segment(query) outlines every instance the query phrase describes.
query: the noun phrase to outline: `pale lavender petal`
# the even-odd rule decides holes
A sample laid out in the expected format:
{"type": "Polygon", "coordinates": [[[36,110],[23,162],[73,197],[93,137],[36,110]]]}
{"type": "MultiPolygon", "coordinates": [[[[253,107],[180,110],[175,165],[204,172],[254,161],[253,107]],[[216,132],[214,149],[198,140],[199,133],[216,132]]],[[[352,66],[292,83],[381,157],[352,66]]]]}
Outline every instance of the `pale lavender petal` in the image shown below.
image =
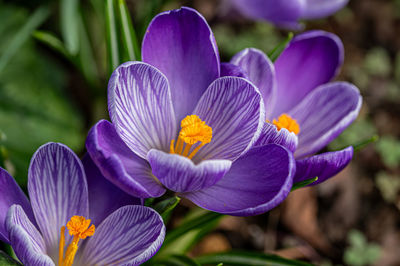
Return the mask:
{"type": "Polygon", "coordinates": [[[277,80],[277,101],[271,118],[278,118],[282,113],[286,113],[302,100],[307,94],[320,85],[329,82],[332,78],[336,76],[343,61],[343,45],[340,39],[334,34],[322,31],[309,31],[295,37],[287,48],[282,53],[275,63],[276,76],[277,80]]]}
{"type": "Polygon", "coordinates": [[[257,215],[268,211],[280,204],[287,196],[291,190],[294,172],[295,172],[295,163],[292,153],[280,146],[273,144],[253,148],[247,153],[234,162],[230,170],[220,181],[210,188],[190,193],[183,193],[182,195],[201,207],[213,211],[226,214],[238,216],[246,216],[257,215]]]}
{"type": "Polygon", "coordinates": [[[150,24],[143,39],[142,50],[142,57],[143,61],[153,65],[166,75],[170,85],[176,116],[179,121],[192,112],[196,104],[205,90],[215,79],[219,77],[219,56],[217,47],[214,36],[204,17],[195,10],[187,7],[182,7],[181,9],[168,11],[160,14],[155,17],[150,24]]]}
{"type": "Polygon", "coordinates": [[[287,26],[292,26],[296,25],[298,20],[303,12],[304,6],[304,1],[300,0],[231,0],[238,10],[240,12],[246,16],[253,19],[260,19],[269,21],[278,25],[287,26]]]}
{"type": "Polygon", "coordinates": [[[350,0],[328,0],[330,1],[324,0],[305,0],[305,7],[302,16],[302,18],[307,19],[316,19],[325,17],[329,16],[333,14],[345,6],[349,1],[350,0]]]}
{"type": "Polygon", "coordinates": [[[5,227],[5,221],[9,207],[14,204],[21,205],[31,221],[35,221],[31,206],[28,199],[24,193],[18,185],[14,179],[7,171],[0,167],[0,241],[9,242],[7,233],[5,227]]]}
{"type": "Polygon", "coordinates": [[[198,164],[194,164],[193,161],[180,155],[164,153],[164,152],[157,150],[151,150],[148,154],[148,160],[151,165],[153,174],[157,177],[164,186],[173,191],[178,192],[185,192],[198,190],[209,187],[213,185],[224,176],[231,166],[232,162],[228,160],[204,160],[198,164]]]}
{"type": "Polygon", "coordinates": [[[248,48],[236,54],[232,59],[231,63],[238,66],[245,71],[247,75],[249,80],[258,88],[263,98],[266,112],[266,119],[272,119],[271,115],[275,104],[276,98],[276,83],[275,70],[273,65],[269,58],[261,51],[257,49],[253,48],[248,48]]]}
{"type": "Polygon", "coordinates": [[[240,77],[248,79],[248,77],[244,70],[239,66],[235,65],[231,63],[221,63],[221,77],[229,76],[240,77]]]}
{"type": "Polygon", "coordinates": [[[320,86],[311,93],[288,114],[298,122],[300,128],[298,148],[295,153],[296,158],[300,158],[304,156],[312,154],[318,151],[339,135],[342,131],[354,121],[358,115],[362,104],[362,98],[358,89],[352,84],[344,82],[336,82],[320,86]]]}
{"type": "Polygon", "coordinates": [[[169,150],[170,141],[176,137],[177,124],[176,123],[168,82],[165,76],[154,67],[142,62],[126,62],[118,67],[113,73],[109,81],[108,88],[108,100],[110,116],[118,134],[131,150],[141,157],[146,158],[147,153],[150,149],[154,148],[162,150],[169,150]]]}
{"type": "Polygon", "coordinates": [[[49,143],[40,147],[35,153],[32,158],[28,174],[28,189],[34,214],[39,228],[42,233],[47,249],[47,254],[54,258],[56,253],[58,257],[58,247],[61,227],[66,225],[70,218],[75,215],[83,216],[87,218],[89,214],[88,203],[88,194],[86,178],[83,167],[79,158],[67,146],[57,143],[49,143]]]}
{"type": "Polygon", "coordinates": [[[212,128],[212,138],[211,142],[202,147],[192,160],[196,163],[206,159],[224,159],[233,161],[250,148],[258,138],[261,132],[265,118],[263,100],[257,88],[246,80],[242,78],[234,77],[221,77],[211,84],[200,100],[194,112],[197,115],[212,128]]]}
{"type": "Polygon", "coordinates": [[[138,265],[148,260],[156,253],[163,243],[165,235],[165,228],[161,216],[155,211],[147,207],[139,206],[125,206],[117,210],[108,217],[97,227],[94,235],[89,238],[81,257],[80,265],[138,265]]]}
{"type": "Polygon", "coordinates": [[[254,145],[255,146],[262,146],[268,144],[277,144],[283,146],[289,150],[290,151],[294,153],[297,147],[298,142],[298,138],[297,137],[293,132],[289,132],[287,129],[283,128],[279,130],[278,130],[276,126],[272,124],[266,122],[263,127],[262,132],[259,138],[254,145]]]}
{"type": "Polygon", "coordinates": [[[350,162],[353,156],[353,148],[351,146],[347,148],[339,151],[323,153],[302,159],[296,161],[296,173],[294,178],[294,182],[298,182],[313,178],[318,177],[317,181],[310,185],[315,185],[320,183],[334,176],[346,167],[350,162]]]}
{"type": "Polygon", "coordinates": [[[5,225],[9,234],[10,243],[18,259],[25,265],[55,266],[55,265],[49,256],[46,255],[46,247],[43,239],[39,232],[29,219],[20,205],[12,205],[9,209],[5,225]]]}
{"type": "Polygon", "coordinates": [[[106,179],[101,173],[88,154],[86,154],[82,161],[85,171],[87,177],[89,197],[89,216],[93,224],[97,226],[102,222],[105,218],[116,210],[123,206],[130,205],[139,205],[142,203],[141,199],[133,197],[130,195],[125,193],[113,184],[106,179]]]}
{"type": "Polygon", "coordinates": [[[109,122],[105,120],[100,120],[89,132],[86,142],[86,148],[92,159],[100,170],[104,177],[122,190],[131,195],[142,198],[158,197],[164,194],[165,190],[157,180],[151,173],[151,169],[149,163],[130,150],[117,134],[113,125],[109,122]]]}

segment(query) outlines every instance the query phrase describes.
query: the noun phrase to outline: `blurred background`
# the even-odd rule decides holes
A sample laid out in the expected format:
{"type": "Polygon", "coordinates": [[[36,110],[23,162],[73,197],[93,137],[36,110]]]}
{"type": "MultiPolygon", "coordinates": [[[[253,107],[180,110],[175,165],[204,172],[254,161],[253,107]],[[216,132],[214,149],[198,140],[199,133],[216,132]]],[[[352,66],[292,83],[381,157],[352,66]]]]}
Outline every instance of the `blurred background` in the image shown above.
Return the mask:
{"type": "MultiPolygon", "coordinates": [[[[362,110],[358,120],[326,149],[334,150],[377,136],[379,140],[356,153],[353,162],[338,176],[317,187],[297,190],[279,207],[264,215],[246,218],[225,217],[214,230],[195,245],[188,245],[187,250],[193,255],[233,249],[258,250],[293,259],[300,259],[320,265],[400,265],[400,31],[400,0],[350,0],[349,5],[331,18],[304,23],[304,30],[321,29],[335,33],[342,39],[345,49],[344,65],[337,79],[351,82],[358,86],[364,98],[362,110]]],[[[84,154],[85,136],[92,125],[101,118],[107,118],[106,96],[107,82],[111,71],[106,40],[106,26],[110,18],[106,16],[105,0],[63,0],[59,1],[43,0],[0,1],[0,165],[8,170],[22,186],[26,185],[27,171],[32,154],[41,145],[50,141],[65,143],[80,155],[84,154]]],[[[126,0],[139,43],[151,19],[160,11],[187,6],[194,7],[204,15],[214,31],[222,61],[229,61],[232,55],[247,47],[256,47],[267,53],[286,38],[288,31],[276,29],[273,25],[261,21],[257,22],[244,19],[220,0],[179,1],[175,0],[126,0]]],[[[184,201],[178,209],[178,214],[184,214],[194,206],[184,201]]],[[[169,228],[179,223],[179,215],[170,221],[169,228]]],[[[128,61],[130,53],[118,55],[121,60],[128,61]]]]}

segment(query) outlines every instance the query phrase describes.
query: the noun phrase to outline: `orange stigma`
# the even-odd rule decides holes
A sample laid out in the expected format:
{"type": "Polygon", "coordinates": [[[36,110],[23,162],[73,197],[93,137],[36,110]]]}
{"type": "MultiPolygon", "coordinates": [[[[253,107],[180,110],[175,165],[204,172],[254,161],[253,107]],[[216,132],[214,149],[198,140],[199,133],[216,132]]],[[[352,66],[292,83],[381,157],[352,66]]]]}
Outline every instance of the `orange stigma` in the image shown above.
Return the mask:
{"type": "Polygon", "coordinates": [[[189,159],[193,158],[200,148],[211,141],[212,137],[212,128],[209,126],[196,115],[191,115],[185,117],[181,122],[181,130],[179,133],[177,144],[175,146],[175,140],[171,140],[170,149],[170,154],[179,154],[183,156],[188,157],[189,159]],[[192,145],[196,144],[197,142],[201,142],[198,146],[189,153],[191,149],[192,145]]]}
{"type": "Polygon", "coordinates": [[[296,120],[286,114],[283,114],[279,116],[278,120],[273,119],[273,124],[277,127],[278,131],[284,128],[291,132],[296,133],[294,134],[298,135],[300,131],[300,127],[296,120]]]}
{"type": "Polygon", "coordinates": [[[61,234],[59,246],[59,261],[58,266],[72,266],[76,254],[78,249],[78,244],[80,239],[84,239],[89,236],[93,235],[95,231],[95,226],[92,224],[90,227],[91,220],[86,218],[82,216],[73,216],[68,222],[66,226],[68,230],[70,235],[74,237],[70,244],[67,248],[65,256],[64,257],[65,234],[65,226],[61,226],[61,234]]]}

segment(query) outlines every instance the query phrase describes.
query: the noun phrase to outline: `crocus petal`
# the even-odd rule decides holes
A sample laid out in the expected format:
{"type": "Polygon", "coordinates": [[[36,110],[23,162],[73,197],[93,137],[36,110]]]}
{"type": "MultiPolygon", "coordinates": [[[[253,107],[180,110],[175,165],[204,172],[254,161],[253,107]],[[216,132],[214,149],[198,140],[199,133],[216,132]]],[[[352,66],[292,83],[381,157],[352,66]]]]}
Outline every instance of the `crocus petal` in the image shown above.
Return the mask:
{"type": "Polygon", "coordinates": [[[269,119],[275,104],[276,92],[276,86],[275,71],[274,67],[272,63],[266,55],[261,51],[257,49],[252,48],[248,48],[236,54],[232,59],[230,63],[240,66],[245,72],[248,76],[248,79],[258,88],[264,100],[264,104],[266,111],[266,118],[269,119]]]}
{"type": "Polygon", "coordinates": [[[302,16],[302,18],[307,19],[313,19],[322,18],[333,14],[342,8],[347,4],[349,0],[328,0],[330,1],[322,0],[305,0],[305,7],[302,16]]]}
{"type": "Polygon", "coordinates": [[[299,142],[295,155],[298,158],[317,152],[335,138],[348,126],[356,119],[360,110],[362,102],[362,98],[359,91],[354,85],[344,82],[336,82],[320,86],[311,93],[299,104],[291,111],[289,112],[290,116],[297,120],[298,124],[300,125],[299,142]]]}
{"type": "Polygon", "coordinates": [[[334,176],[346,167],[350,162],[353,156],[353,148],[351,146],[347,148],[340,151],[330,152],[325,153],[316,155],[296,161],[296,173],[294,178],[294,182],[298,182],[313,178],[318,177],[317,181],[310,185],[315,185],[320,183],[334,176]]]}
{"type": "Polygon", "coordinates": [[[141,206],[125,206],[117,210],[108,217],[97,227],[94,235],[88,239],[87,245],[84,248],[79,265],[138,265],[146,261],[154,255],[161,246],[165,236],[165,228],[161,216],[156,212],[149,208],[141,206]]]}
{"type": "Polygon", "coordinates": [[[141,199],[133,197],[130,195],[125,193],[106,179],[101,173],[90,157],[89,155],[85,155],[82,161],[85,171],[87,177],[89,198],[89,216],[93,224],[97,225],[113,212],[123,206],[130,205],[141,205],[141,199]]]}
{"type": "Polygon", "coordinates": [[[232,2],[241,13],[250,18],[257,19],[261,19],[266,20],[279,25],[285,26],[296,25],[296,22],[300,17],[303,12],[304,6],[304,1],[294,0],[232,0],[232,2]]]}
{"type": "Polygon", "coordinates": [[[200,97],[210,84],[214,80],[219,77],[219,56],[217,47],[214,36],[204,17],[195,10],[187,7],[182,7],[181,9],[168,11],[160,14],[155,17],[150,24],[143,39],[142,52],[142,60],[158,68],[162,73],[166,75],[170,85],[176,115],[179,121],[193,110],[200,97]]]}
{"type": "Polygon", "coordinates": [[[275,63],[276,76],[277,80],[277,103],[272,114],[272,118],[276,118],[283,113],[287,112],[303,99],[307,94],[318,86],[328,82],[337,74],[343,61],[343,46],[341,41],[336,35],[322,31],[309,31],[295,37],[290,44],[282,53],[275,63]]]}
{"type": "Polygon", "coordinates": [[[15,253],[20,261],[25,265],[34,265],[53,266],[55,265],[51,258],[46,255],[46,247],[43,239],[39,232],[32,223],[25,213],[23,209],[20,205],[12,205],[9,209],[5,225],[9,234],[10,243],[15,253]]]}
{"type": "Polygon", "coordinates": [[[277,144],[283,146],[292,152],[295,152],[298,143],[298,139],[296,135],[292,132],[289,132],[287,129],[283,128],[279,130],[278,130],[276,126],[272,124],[266,122],[263,127],[262,132],[259,138],[254,145],[255,146],[262,146],[268,144],[277,144]]]}
{"type": "Polygon", "coordinates": [[[89,132],[86,142],[86,147],[92,159],[99,168],[104,177],[122,190],[131,195],[141,198],[158,197],[164,194],[165,190],[151,173],[151,168],[147,161],[138,156],[130,150],[118,135],[113,125],[109,122],[105,120],[100,120],[89,132]]]}
{"type": "Polygon", "coordinates": [[[110,116],[117,132],[130,149],[142,158],[146,158],[147,153],[151,148],[155,148],[163,150],[169,150],[170,141],[176,136],[176,122],[168,82],[165,76],[155,68],[145,63],[139,62],[126,62],[118,67],[113,73],[109,81],[108,88],[108,100],[110,116]]]}
{"type": "Polygon", "coordinates": [[[197,115],[212,128],[212,138],[211,142],[202,147],[192,160],[196,163],[205,159],[224,159],[233,161],[239,157],[242,153],[246,152],[259,137],[265,118],[263,100],[257,88],[245,79],[236,77],[222,77],[213,82],[201,98],[194,112],[197,115]]]}
{"type": "Polygon", "coordinates": [[[7,233],[5,227],[5,221],[9,207],[14,204],[21,205],[27,214],[30,220],[35,221],[33,213],[29,201],[24,193],[18,185],[14,179],[7,171],[0,167],[0,241],[9,242],[7,233]]]}
{"type": "Polygon", "coordinates": [[[83,216],[89,218],[87,183],[82,164],[78,157],[67,146],[57,143],[49,143],[40,147],[35,153],[32,158],[28,174],[28,189],[34,214],[39,228],[42,233],[47,249],[47,253],[53,258],[57,253],[61,227],[66,225],[70,218],[75,215],[83,216]]]}
{"type": "Polygon", "coordinates": [[[221,77],[230,76],[236,77],[240,77],[248,79],[248,77],[244,70],[239,66],[235,65],[231,63],[221,63],[221,77]]]}
{"type": "Polygon", "coordinates": [[[216,184],[210,188],[195,192],[182,194],[182,195],[201,207],[213,211],[226,214],[238,216],[249,216],[263,213],[273,208],[282,202],[286,198],[290,191],[292,186],[293,177],[295,170],[295,163],[291,152],[280,146],[273,144],[253,148],[247,153],[234,162],[229,172],[216,184]]]}
{"type": "Polygon", "coordinates": [[[209,187],[213,185],[222,178],[224,174],[228,171],[232,163],[228,160],[205,160],[196,165],[194,164],[192,160],[182,156],[174,154],[168,154],[158,150],[151,150],[148,154],[148,160],[151,165],[153,174],[157,177],[164,186],[173,191],[180,192],[194,191],[209,187]]]}

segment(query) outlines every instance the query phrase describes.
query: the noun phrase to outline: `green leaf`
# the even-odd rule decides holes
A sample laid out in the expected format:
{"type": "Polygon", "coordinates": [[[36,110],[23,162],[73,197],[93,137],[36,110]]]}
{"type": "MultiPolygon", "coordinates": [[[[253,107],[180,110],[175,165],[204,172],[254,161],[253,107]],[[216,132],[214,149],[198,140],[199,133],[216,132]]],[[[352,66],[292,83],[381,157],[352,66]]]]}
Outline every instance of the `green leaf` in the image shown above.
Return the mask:
{"type": "Polygon", "coordinates": [[[179,204],[180,200],[180,198],[176,196],[175,197],[169,198],[157,203],[153,208],[161,215],[165,223],[167,223],[168,218],[169,218],[174,208],[179,204]]]}
{"type": "Polygon", "coordinates": [[[64,40],[66,44],[66,47],[70,54],[74,55],[78,54],[79,50],[79,36],[80,38],[79,29],[79,0],[61,0],[60,9],[60,16],[61,32],[64,40]]]}
{"type": "Polygon", "coordinates": [[[357,143],[352,145],[355,153],[359,151],[368,145],[368,144],[376,142],[379,140],[379,136],[378,135],[374,135],[369,138],[365,140],[363,140],[357,143]]]}
{"type": "Polygon", "coordinates": [[[71,56],[60,39],[59,39],[52,33],[44,31],[37,30],[33,33],[33,37],[37,39],[39,41],[45,44],[54,50],[65,56],[67,59],[72,60],[71,56]]]}
{"type": "Polygon", "coordinates": [[[4,50],[0,59],[0,74],[3,74],[3,70],[7,65],[9,61],[16,53],[24,43],[28,40],[31,35],[31,33],[45,21],[49,15],[49,9],[46,7],[39,7],[29,18],[28,20],[13,38],[5,51],[4,50]]]}
{"type": "Polygon", "coordinates": [[[125,0],[119,0],[118,3],[120,23],[122,30],[123,43],[125,51],[129,58],[127,59],[132,61],[136,60],[140,60],[140,51],[139,47],[138,42],[134,28],[132,24],[132,19],[129,13],[125,0]]]}
{"type": "Polygon", "coordinates": [[[287,46],[289,42],[293,39],[293,35],[294,36],[292,32],[290,32],[285,40],[283,41],[275,47],[272,51],[268,53],[268,57],[270,58],[272,62],[275,62],[276,60],[287,46]]]}
{"type": "Polygon", "coordinates": [[[318,179],[318,177],[316,177],[314,178],[308,179],[303,181],[294,183],[292,187],[291,191],[298,190],[296,189],[302,188],[311,184],[317,181],[318,179]]]}
{"type": "Polygon", "coordinates": [[[271,266],[294,265],[302,266],[305,265],[312,265],[304,262],[286,259],[275,255],[271,255],[262,253],[242,251],[228,251],[230,252],[219,253],[207,255],[195,258],[196,261],[202,265],[214,265],[222,263],[226,266],[230,265],[245,266],[263,266],[267,265],[271,266]]]}
{"type": "Polygon", "coordinates": [[[182,255],[174,255],[158,260],[155,261],[156,266],[157,265],[168,266],[199,266],[201,265],[194,260],[186,256],[182,255]]]}
{"type": "Polygon", "coordinates": [[[106,0],[106,31],[107,47],[108,53],[109,71],[110,75],[114,69],[117,68],[120,63],[120,53],[118,43],[118,32],[117,27],[116,14],[113,0],[106,0]]]}
{"type": "Polygon", "coordinates": [[[1,266],[18,265],[23,265],[9,256],[4,252],[0,250],[0,264],[1,266]]]}

